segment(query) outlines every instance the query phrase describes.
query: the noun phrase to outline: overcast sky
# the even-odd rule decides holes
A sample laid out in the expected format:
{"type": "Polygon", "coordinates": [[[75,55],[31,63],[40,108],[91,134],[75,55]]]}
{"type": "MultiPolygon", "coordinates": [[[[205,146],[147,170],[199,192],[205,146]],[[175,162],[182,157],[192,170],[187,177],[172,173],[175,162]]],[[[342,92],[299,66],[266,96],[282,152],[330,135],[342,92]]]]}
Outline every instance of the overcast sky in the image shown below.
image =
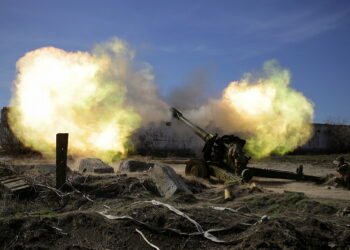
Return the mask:
{"type": "Polygon", "coordinates": [[[350,122],[350,0],[336,1],[331,0],[303,1],[258,0],[254,1],[215,0],[211,1],[201,0],[152,1],[86,0],[17,0],[0,0],[0,106],[7,106],[11,95],[12,83],[15,77],[15,62],[28,51],[45,46],[53,46],[70,51],[83,50],[91,50],[95,44],[105,41],[115,36],[126,40],[136,52],[137,60],[151,63],[162,96],[167,96],[174,88],[188,83],[188,79],[197,71],[208,72],[208,81],[212,82],[211,91],[217,96],[230,81],[242,79],[243,73],[259,69],[266,60],[277,59],[283,67],[289,68],[292,74],[292,87],[303,93],[315,104],[316,122],[350,122]]]}

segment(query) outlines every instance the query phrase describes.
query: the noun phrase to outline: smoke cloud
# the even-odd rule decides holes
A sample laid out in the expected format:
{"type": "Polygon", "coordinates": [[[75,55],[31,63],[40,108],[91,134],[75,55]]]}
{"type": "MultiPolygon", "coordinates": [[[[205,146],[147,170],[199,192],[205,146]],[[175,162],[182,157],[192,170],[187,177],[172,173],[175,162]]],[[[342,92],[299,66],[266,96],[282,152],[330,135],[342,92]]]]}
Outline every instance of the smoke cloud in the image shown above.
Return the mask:
{"type": "Polygon", "coordinates": [[[313,131],[311,123],[313,119],[313,104],[302,93],[298,92],[290,87],[291,73],[286,69],[281,68],[276,61],[269,61],[264,64],[262,73],[258,74],[247,73],[240,82],[231,82],[224,90],[220,99],[210,99],[206,104],[194,109],[185,110],[185,113],[203,127],[214,126],[226,133],[236,133],[247,139],[247,150],[253,156],[259,158],[267,156],[271,154],[285,154],[306,143],[312,135],[313,131]]]}
{"type": "Polygon", "coordinates": [[[116,154],[124,154],[132,148],[128,139],[132,132],[141,126],[145,126],[151,122],[157,122],[168,119],[168,108],[166,103],[159,97],[156,86],[153,82],[153,77],[150,65],[137,65],[134,60],[134,53],[123,40],[115,38],[108,42],[96,46],[93,52],[69,52],[53,47],[45,47],[26,53],[17,63],[17,74],[13,96],[11,102],[11,108],[9,116],[11,128],[25,145],[43,153],[47,156],[52,156],[55,151],[55,134],[59,132],[70,132],[69,152],[81,156],[87,155],[99,157],[109,162],[116,154]]]}
{"type": "MultiPolygon", "coordinates": [[[[90,155],[109,161],[118,154],[122,155],[133,149],[129,139],[132,133],[138,129],[170,119],[169,105],[159,96],[152,72],[152,67],[148,64],[140,64],[135,61],[135,54],[124,41],[115,38],[107,42],[96,46],[92,52],[70,52],[52,47],[45,47],[26,53],[17,63],[17,73],[9,117],[11,128],[24,144],[51,157],[55,151],[55,134],[61,132],[70,133],[69,149],[71,154],[81,156],[90,155]]],[[[280,67],[276,61],[265,62],[261,74],[246,73],[242,80],[230,83],[223,91],[220,98],[205,98],[209,85],[207,73],[198,70],[185,86],[174,90],[170,95],[168,102],[183,110],[186,115],[197,124],[205,128],[219,129],[225,133],[234,133],[247,139],[247,149],[254,157],[263,157],[273,153],[284,154],[307,142],[312,135],[313,105],[305,96],[290,87],[290,72],[280,67]]]]}
{"type": "Polygon", "coordinates": [[[174,89],[170,94],[168,101],[171,105],[176,107],[182,110],[189,110],[204,105],[208,100],[208,93],[211,87],[211,83],[209,80],[209,75],[210,71],[207,69],[196,69],[186,81],[184,85],[181,86],[174,89]]]}

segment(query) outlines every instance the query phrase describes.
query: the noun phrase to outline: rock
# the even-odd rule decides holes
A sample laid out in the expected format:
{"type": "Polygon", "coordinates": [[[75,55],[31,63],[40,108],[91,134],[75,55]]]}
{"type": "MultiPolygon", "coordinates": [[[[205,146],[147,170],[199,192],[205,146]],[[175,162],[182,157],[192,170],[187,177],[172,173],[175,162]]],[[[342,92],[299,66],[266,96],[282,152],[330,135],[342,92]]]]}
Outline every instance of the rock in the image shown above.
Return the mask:
{"type": "Polygon", "coordinates": [[[152,169],[151,167],[150,174],[151,178],[156,185],[157,188],[160,195],[167,198],[171,197],[173,194],[177,193],[181,193],[192,194],[192,193],[181,178],[172,168],[168,166],[155,163],[153,167],[152,169]]]}
{"type": "Polygon", "coordinates": [[[265,222],[269,220],[269,217],[266,215],[264,215],[260,218],[259,223],[261,223],[265,222]]]}
{"type": "Polygon", "coordinates": [[[350,207],[345,207],[345,208],[338,210],[339,211],[335,214],[338,216],[349,216],[350,214],[350,207]]]}
{"type": "Polygon", "coordinates": [[[154,163],[149,163],[140,161],[130,160],[125,160],[127,161],[123,161],[120,163],[119,170],[123,172],[140,172],[147,171],[154,166],[154,163]]]}
{"type": "Polygon", "coordinates": [[[328,246],[332,249],[337,247],[337,245],[333,242],[328,242],[328,246]]]}
{"type": "Polygon", "coordinates": [[[79,168],[79,172],[84,173],[114,173],[114,169],[112,167],[105,163],[101,160],[97,158],[85,158],[81,160],[80,159],[79,168]]]}

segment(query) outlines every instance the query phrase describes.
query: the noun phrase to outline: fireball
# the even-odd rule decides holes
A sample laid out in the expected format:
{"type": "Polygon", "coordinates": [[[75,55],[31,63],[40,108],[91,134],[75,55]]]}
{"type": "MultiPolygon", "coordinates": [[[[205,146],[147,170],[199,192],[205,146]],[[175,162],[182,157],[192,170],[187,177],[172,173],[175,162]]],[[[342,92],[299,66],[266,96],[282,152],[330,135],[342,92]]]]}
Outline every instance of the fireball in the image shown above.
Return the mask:
{"type": "Polygon", "coordinates": [[[128,64],[133,55],[122,41],[116,40],[106,49],[100,46],[98,53],[78,52],[68,52],[64,50],[52,47],[45,47],[26,53],[17,63],[17,75],[11,104],[10,119],[10,126],[17,136],[26,146],[38,151],[49,157],[54,155],[55,149],[55,134],[62,132],[70,134],[69,145],[69,152],[73,155],[83,156],[87,155],[99,157],[109,162],[116,155],[125,154],[128,150],[128,138],[134,130],[140,126],[141,118],[132,106],[126,104],[125,97],[127,90],[126,83],[123,81],[128,64]]]}
{"type": "Polygon", "coordinates": [[[221,123],[224,130],[243,132],[248,133],[247,149],[250,154],[258,158],[264,157],[273,154],[285,154],[304,144],[311,138],[313,131],[311,123],[313,119],[313,103],[302,94],[290,87],[290,73],[287,69],[283,69],[278,65],[276,61],[270,61],[264,64],[264,69],[263,74],[256,76],[248,73],[240,82],[233,82],[224,90],[222,98],[214,103],[216,109],[223,109],[226,114],[225,124],[221,123]]]}

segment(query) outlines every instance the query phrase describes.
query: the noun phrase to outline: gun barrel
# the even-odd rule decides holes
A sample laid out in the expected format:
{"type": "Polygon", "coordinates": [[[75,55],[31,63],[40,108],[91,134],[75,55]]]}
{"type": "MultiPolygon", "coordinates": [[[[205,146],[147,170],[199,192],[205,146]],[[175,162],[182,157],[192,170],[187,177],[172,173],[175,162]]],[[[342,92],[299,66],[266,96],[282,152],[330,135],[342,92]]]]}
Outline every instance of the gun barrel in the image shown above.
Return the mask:
{"type": "Polygon", "coordinates": [[[174,118],[175,118],[183,122],[184,123],[194,131],[200,138],[206,142],[210,139],[214,137],[215,136],[209,133],[208,133],[204,130],[198,126],[189,121],[188,119],[184,117],[180,111],[175,108],[172,107],[171,110],[174,118]]]}
{"type": "Polygon", "coordinates": [[[313,182],[320,183],[322,182],[322,178],[317,176],[304,175],[303,173],[295,173],[287,171],[268,169],[257,168],[251,167],[250,167],[245,168],[250,170],[252,175],[258,177],[274,178],[283,179],[287,179],[305,181],[309,181],[313,182]]]}

